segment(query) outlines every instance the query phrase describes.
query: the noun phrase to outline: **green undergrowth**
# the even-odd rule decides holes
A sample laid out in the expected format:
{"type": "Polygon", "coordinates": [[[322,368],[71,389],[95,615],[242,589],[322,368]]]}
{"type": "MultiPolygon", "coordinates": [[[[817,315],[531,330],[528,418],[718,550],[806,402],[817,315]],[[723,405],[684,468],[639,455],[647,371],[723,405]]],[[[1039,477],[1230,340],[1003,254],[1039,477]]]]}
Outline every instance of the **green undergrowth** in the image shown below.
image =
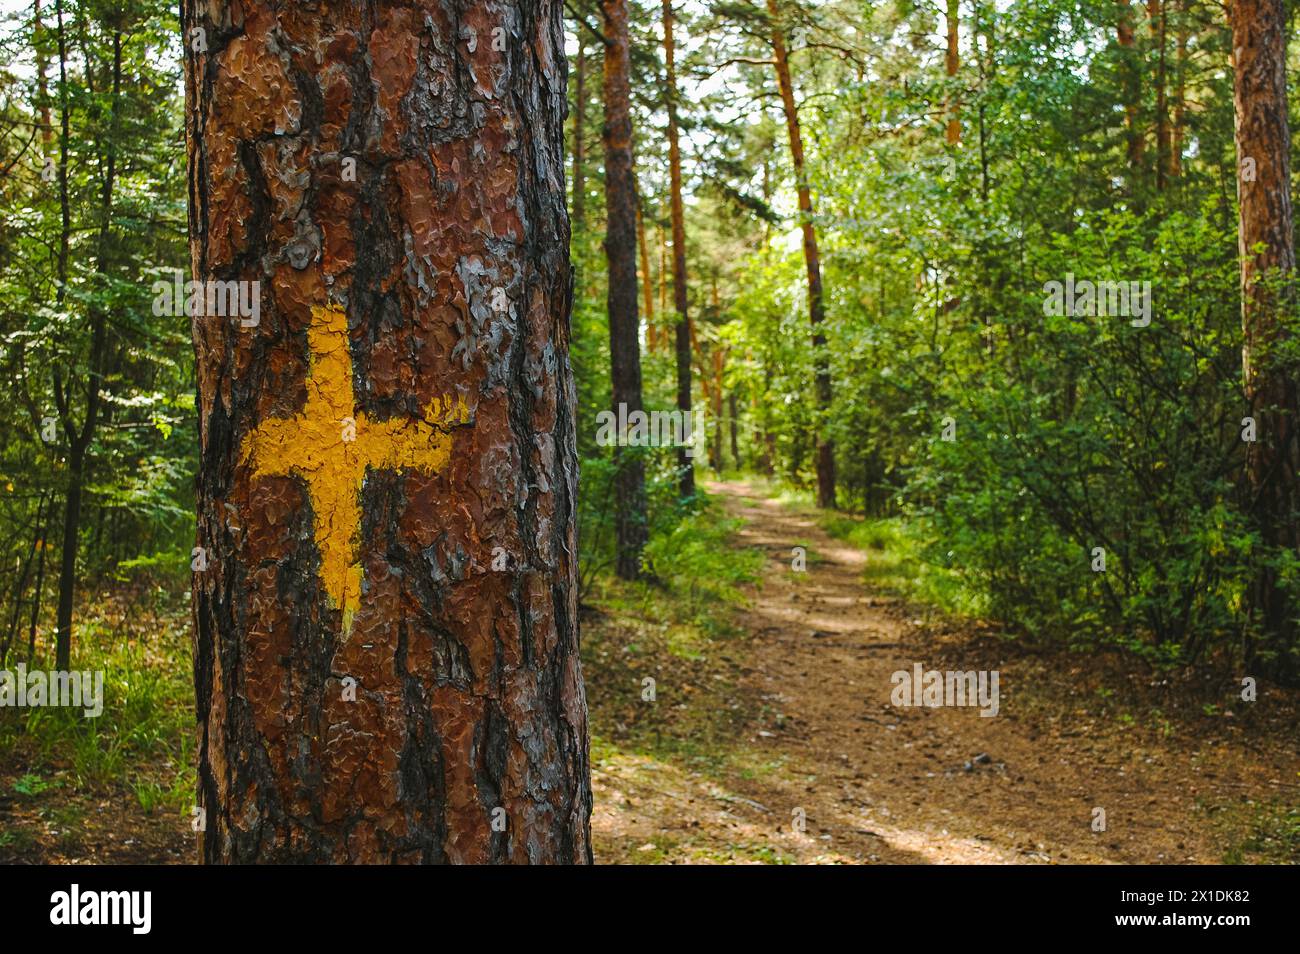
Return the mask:
{"type": "Polygon", "coordinates": [[[1248,864],[1267,863],[1300,864],[1300,808],[1272,802],[1256,802],[1252,800],[1225,813],[1223,826],[1233,832],[1232,844],[1224,853],[1223,860],[1225,864],[1248,864]]]}
{"type": "MultiPolygon", "coordinates": [[[[0,773],[17,798],[49,798],[71,808],[77,798],[125,789],[145,812],[185,813],[193,802],[193,690],[186,596],[154,584],[133,584],[129,597],[119,590],[112,599],[84,598],[85,616],[74,631],[72,669],[103,674],[102,713],[88,718],[85,707],[3,708],[0,712],[0,773]]],[[[36,655],[27,671],[52,669],[53,649],[36,655]]],[[[14,671],[21,660],[10,657],[5,667],[14,671]]]]}
{"type": "Polygon", "coordinates": [[[592,726],[593,761],[625,751],[678,762],[712,775],[726,768],[747,769],[735,741],[755,707],[736,687],[745,633],[737,621],[745,606],[744,587],[757,581],[765,557],[761,551],[735,548],[732,540],[742,521],[726,517],[716,505],[706,502],[698,512],[684,517],[677,525],[653,534],[645,550],[646,579],[625,582],[604,571],[590,583],[583,607],[583,661],[592,726]]]}

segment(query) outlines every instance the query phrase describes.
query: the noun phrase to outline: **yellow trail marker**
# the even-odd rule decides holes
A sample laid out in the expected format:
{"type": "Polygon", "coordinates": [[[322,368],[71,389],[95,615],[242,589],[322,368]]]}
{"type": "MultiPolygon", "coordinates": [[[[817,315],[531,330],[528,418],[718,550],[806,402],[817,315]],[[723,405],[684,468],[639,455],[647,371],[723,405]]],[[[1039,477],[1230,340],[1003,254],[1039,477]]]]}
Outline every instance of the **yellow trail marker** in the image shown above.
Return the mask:
{"type": "Polygon", "coordinates": [[[469,422],[469,410],[463,398],[434,399],[428,407],[426,419],[373,421],[355,409],[350,344],[345,311],[332,306],[313,308],[308,337],[310,364],[304,409],[293,417],[265,419],[242,443],[240,464],[252,464],[254,477],[293,474],[306,480],[314,512],[314,534],[321,558],[321,582],[333,608],[342,608],[344,634],[349,633],[360,602],[362,570],[359,560],[360,492],[368,468],[387,470],[413,469],[436,474],[449,463],[452,445],[451,427],[469,422]]]}

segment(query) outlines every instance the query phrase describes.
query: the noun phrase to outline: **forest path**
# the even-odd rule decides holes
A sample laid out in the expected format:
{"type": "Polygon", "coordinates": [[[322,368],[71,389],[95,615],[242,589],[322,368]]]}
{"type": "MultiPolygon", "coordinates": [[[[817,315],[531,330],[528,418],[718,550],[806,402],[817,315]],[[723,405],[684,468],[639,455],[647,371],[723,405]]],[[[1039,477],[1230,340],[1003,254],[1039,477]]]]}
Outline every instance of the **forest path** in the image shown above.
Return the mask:
{"type": "Polygon", "coordinates": [[[757,725],[752,719],[734,745],[753,753],[752,764],[769,768],[708,781],[663,762],[608,758],[597,766],[595,828],[598,861],[778,860],[865,863],[1213,863],[1223,860],[1223,840],[1199,802],[1239,799],[1242,784],[1266,790],[1300,766],[1244,754],[1220,741],[1162,746],[1146,733],[1126,734],[1125,727],[1096,723],[1082,707],[1077,718],[1059,718],[1033,706],[1018,706],[1017,676],[1033,677],[1013,653],[994,661],[1000,670],[1001,704],[998,716],[981,718],[978,708],[902,708],[891,705],[891,674],[920,662],[927,669],[980,669],[982,664],[944,666],[928,631],[900,600],[871,594],[862,581],[868,555],[833,539],[816,524],[815,515],[791,510],[744,481],[708,484],[730,515],[744,519],[733,545],[766,553],[761,582],[740,614],[743,627],[737,689],[761,697],[757,725]],[[795,545],[810,551],[806,573],[790,570],[795,545]],[[1107,831],[1091,830],[1096,807],[1105,808],[1107,831]],[[792,823],[799,808],[807,819],[802,833],[792,823]]]}

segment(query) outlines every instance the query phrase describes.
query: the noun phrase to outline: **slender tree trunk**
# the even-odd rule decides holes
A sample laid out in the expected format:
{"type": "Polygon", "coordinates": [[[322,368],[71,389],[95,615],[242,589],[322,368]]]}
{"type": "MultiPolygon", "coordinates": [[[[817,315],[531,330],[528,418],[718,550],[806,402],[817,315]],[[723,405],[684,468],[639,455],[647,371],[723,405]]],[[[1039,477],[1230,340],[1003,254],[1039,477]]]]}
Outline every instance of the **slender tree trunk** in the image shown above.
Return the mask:
{"type": "Polygon", "coordinates": [[[40,0],[34,0],[33,9],[33,39],[36,49],[35,62],[37,74],[38,111],[40,119],[40,131],[43,146],[47,151],[52,142],[53,134],[47,76],[48,63],[44,45],[44,27],[42,21],[40,0]]]}
{"type": "Polygon", "coordinates": [[[1159,0],[1147,0],[1150,36],[1157,47],[1156,106],[1156,182],[1158,190],[1164,190],[1170,173],[1171,133],[1168,108],[1166,51],[1167,47],[1167,22],[1165,5],[1159,0]]]}
{"type": "Polygon", "coordinates": [[[66,671],[70,669],[71,634],[74,606],[78,541],[83,491],[84,451],[78,450],[68,456],[69,476],[65,491],[59,579],[56,612],[56,668],[66,671]]]}
{"type": "Polygon", "coordinates": [[[659,251],[659,265],[657,278],[658,290],[658,307],[661,314],[667,313],[667,234],[661,217],[656,223],[659,251]]]}
{"type": "MultiPolygon", "coordinates": [[[[760,413],[758,402],[758,393],[755,389],[751,397],[751,410],[757,427],[761,428],[761,434],[755,438],[759,449],[758,465],[760,472],[770,477],[774,474],[776,454],[775,450],[775,437],[765,414],[760,413]]],[[[764,359],[763,366],[764,387],[762,393],[771,394],[773,376],[770,364],[764,359]]]]}
{"type": "Polygon", "coordinates": [[[996,71],[996,62],[993,48],[994,14],[977,4],[973,20],[974,32],[972,43],[979,72],[980,97],[977,112],[977,123],[981,172],[981,201],[987,207],[989,197],[990,181],[986,123],[986,104],[984,95],[996,71]]]}
{"type": "MultiPolygon", "coordinates": [[[[959,45],[959,0],[947,0],[946,14],[947,46],[945,60],[945,72],[950,81],[956,77],[960,66],[959,45]]],[[[945,112],[948,116],[946,131],[946,141],[950,146],[959,143],[961,138],[961,124],[958,114],[960,108],[950,92],[945,112]]]]}
{"type": "Polygon", "coordinates": [[[59,249],[57,255],[57,277],[56,302],[61,305],[65,298],[67,287],[71,231],[69,191],[67,169],[70,138],[70,113],[68,100],[66,67],[66,34],[64,26],[62,0],[56,0],[55,4],[59,69],[59,89],[60,123],[59,145],[60,159],[57,178],[59,190],[61,224],[59,249]]]}
{"type": "MultiPolygon", "coordinates": [[[[711,465],[715,473],[720,476],[724,466],[724,414],[723,375],[725,359],[725,352],[721,341],[717,341],[710,350],[710,372],[712,379],[710,404],[712,423],[711,429],[713,437],[710,456],[711,465]]],[[[710,291],[711,315],[715,324],[721,323],[720,298],[716,270],[710,276],[710,291]]]]}
{"type": "Polygon", "coordinates": [[[713,371],[713,430],[714,434],[712,462],[715,473],[721,475],[724,465],[724,448],[723,377],[725,353],[718,343],[712,350],[711,356],[713,371]]]}
{"type": "Polygon", "coordinates": [[[20,570],[15,581],[12,600],[13,604],[12,616],[3,643],[0,647],[0,667],[4,666],[10,650],[18,633],[21,615],[22,596],[26,589],[33,561],[37,559],[43,531],[42,522],[46,496],[43,490],[38,499],[38,505],[34,522],[32,543],[26,559],[22,562],[20,570]]]}
{"type": "MultiPolygon", "coordinates": [[[[60,115],[58,183],[61,221],[59,246],[56,258],[56,303],[61,306],[65,300],[68,286],[71,229],[69,188],[67,171],[70,134],[70,112],[67,87],[67,49],[62,0],[56,0],[55,5],[59,77],[59,109],[60,115]]],[[[81,489],[80,474],[69,455],[70,469],[64,501],[63,548],[60,555],[60,572],[56,610],[56,658],[58,667],[66,670],[70,654],[71,627],[76,556],[76,523],[69,524],[69,515],[79,519],[81,489]]],[[[72,423],[60,405],[60,415],[65,433],[72,434],[72,423]]],[[[62,391],[61,378],[56,370],[54,382],[56,396],[61,397],[62,391]]]]}
{"type": "Polygon", "coordinates": [[[702,392],[704,409],[708,412],[708,420],[705,425],[705,432],[703,439],[706,445],[706,454],[710,466],[716,469],[715,456],[716,441],[709,436],[716,433],[716,421],[713,416],[714,403],[710,365],[696,332],[694,319],[688,315],[686,325],[688,338],[702,392]]]}
{"type": "Polygon", "coordinates": [[[766,0],[772,28],[772,41],[778,81],[784,109],[790,148],[796,179],[808,285],[809,312],[814,356],[814,374],[819,417],[816,434],[818,506],[832,509],[836,503],[834,444],[826,434],[833,395],[828,352],[823,328],[824,304],[819,254],[813,219],[813,209],[805,165],[804,149],[784,35],[776,0],[766,0]]]}
{"type": "MultiPolygon", "coordinates": [[[[674,16],[671,0],[663,0],[662,9],[665,57],[670,177],[670,202],[674,307],[676,314],[674,345],[676,372],[676,406],[685,421],[689,421],[692,409],[691,330],[689,323],[688,277],[687,273],[682,174],[678,118],[678,94],[675,65],[674,16]]],[[[694,463],[684,446],[677,450],[679,496],[684,500],[695,495],[694,463]]]]}
{"type": "Polygon", "coordinates": [[[733,460],[737,469],[741,469],[742,465],[740,457],[738,437],[738,399],[734,389],[728,393],[729,411],[730,443],[733,460]]]}
{"type": "Polygon", "coordinates": [[[53,506],[52,498],[46,510],[45,524],[42,528],[33,597],[29,622],[29,632],[27,662],[29,666],[34,662],[37,626],[43,596],[43,588],[45,572],[45,562],[46,554],[49,549],[48,539],[50,514],[53,506]]]}
{"type": "MultiPolygon", "coordinates": [[[[68,458],[68,480],[64,512],[63,539],[56,616],[56,667],[62,670],[70,669],[70,653],[76,581],[76,565],[83,498],[89,454],[100,418],[102,403],[102,389],[108,351],[107,330],[108,316],[100,303],[93,303],[89,310],[91,333],[88,355],[89,367],[85,384],[86,400],[83,419],[79,428],[74,421],[73,403],[78,389],[75,374],[70,376],[65,390],[60,372],[55,373],[55,401],[70,447],[68,458]]],[[[109,127],[103,165],[104,177],[100,184],[99,225],[97,240],[96,271],[101,278],[109,275],[112,250],[112,226],[116,179],[116,144],[121,95],[122,59],[122,33],[114,34],[109,127]]],[[[63,121],[65,138],[67,133],[67,113],[65,108],[63,121]]],[[[66,141],[63,147],[66,165],[66,141]]]]}
{"type": "Polygon", "coordinates": [[[325,0],[311,9],[209,0],[183,9],[183,36],[204,30],[207,52],[186,49],[191,256],[196,279],[246,282],[261,304],[257,324],[219,316],[193,317],[200,447],[197,544],[208,556],[193,582],[200,805],[206,810],[200,857],[208,863],[574,863],[591,861],[588,743],[577,617],[575,395],[568,357],[570,284],[563,141],[567,69],[560,2],[367,5],[325,0]],[[275,210],[299,209],[292,223],[275,210]]]}
{"type": "MultiPolygon", "coordinates": [[[[1290,285],[1295,268],[1293,213],[1290,189],[1288,109],[1285,72],[1287,27],[1283,0],[1235,0],[1232,17],[1232,36],[1235,59],[1234,107],[1238,161],[1239,241],[1241,268],[1244,384],[1251,415],[1257,423],[1258,441],[1247,444],[1247,476],[1264,545],[1294,553],[1300,545],[1300,404],[1295,363],[1277,352],[1289,340],[1294,323],[1295,298],[1290,285]]],[[[1256,580],[1251,602],[1270,647],[1282,653],[1272,667],[1280,674],[1294,678],[1300,671],[1300,661],[1296,657],[1296,610],[1271,567],[1262,568],[1256,580]]]]}
{"type": "MultiPolygon", "coordinates": [[[[602,134],[605,158],[606,231],[605,248],[608,265],[607,306],[610,338],[612,399],[614,414],[622,421],[642,409],[642,380],[640,363],[636,249],[636,191],[634,178],[630,97],[630,56],[627,0],[601,0],[603,32],[607,40],[603,71],[605,123],[602,134]],[[626,417],[618,412],[624,406],[626,417]]],[[[636,450],[615,446],[615,498],[616,574],[623,579],[636,579],[640,574],[641,553],[648,535],[643,459],[636,450]]]]}
{"type": "Polygon", "coordinates": [[[587,106],[586,73],[586,46],[583,34],[578,32],[578,48],[575,67],[575,99],[573,139],[572,208],[573,227],[575,231],[585,223],[585,125],[587,106]]]}
{"type": "Polygon", "coordinates": [[[1121,73],[1124,90],[1124,106],[1126,118],[1127,155],[1129,164],[1135,175],[1141,172],[1145,148],[1145,141],[1139,122],[1140,73],[1138,67],[1133,20],[1133,11],[1130,0],[1118,0],[1117,34],[1121,58],[1121,73]]]}
{"type": "Polygon", "coordinates": [[[654,324],[654,293],[644,225],[644,215],[641,202],[638,201],[636,213],[637,237],[640,265],[640,281],[643,294],[648,339],[652,351],[656,346],[657,336],[654,324]]]}
{"type": "Polygon", "coordinates": [[[1172,137],[1169,160],[1170,174],[1174,178],[1182,175],[1182,154],[1185,126],[1186,94],[1186,76],[1188,56],[1188,46],[1190,27],[1188,21],[1188,7],[1187,0],[1178,0],[1177,9],[1176,37],[1175,86],[1172,137]]]}
{"type": "MultiPolygon", "coordinates": [[[[712,384],[710,391],[711,429],[713,437],[711,444],[710,463],[716,475],[721,476],[724,467],[725,427],[723,379],[726,353],[721,341],[716,341],[710,349],[709,358],[710,368],[707,374],[711,376],[712,384]]],[[[722,320],[718,282],[718,275],[715,269],[710,276],[710,313],[715,325],[720,324],[722,320]]]]}

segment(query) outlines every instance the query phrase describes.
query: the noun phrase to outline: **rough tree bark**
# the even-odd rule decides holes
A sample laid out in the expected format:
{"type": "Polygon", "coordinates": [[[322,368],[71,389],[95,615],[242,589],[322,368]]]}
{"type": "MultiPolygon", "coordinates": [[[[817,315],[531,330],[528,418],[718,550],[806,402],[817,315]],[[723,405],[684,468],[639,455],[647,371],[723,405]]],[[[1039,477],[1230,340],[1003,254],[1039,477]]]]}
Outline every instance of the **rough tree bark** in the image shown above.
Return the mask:
{"type": "Polygon", "coordinates": [[[814,377],[819,416],[816,437],[818,493],[818,505],[825,508],[835,508],[836,501],[834,444],[825,433],[833,396],[828,353],[823,329],[824,303],[818,246],[813,220],[813,209],[806,171],[801,129],[793,88],[785,37],[776,0],[766,0],[771,23],[774,58],[796,180],[807,275],[809,311],[814,357],[814,377]]]}
{"type": "Polygon", "coordinates": [[[574,388],[568,359],[570,283],[563,148],[566,71],[559,0],[292,4],[209,0],[184,6],[192,267],[197,280],[259,282],[260,321],[193,316],[200,445],[197,542],[207,557],[193,581],[200,804],[207,815],[199,852],[206,863],[589,863],[590,776],[576,599],[574,388]]]}
{"type": "MultiPolygon", "coordinates": [[[[670,207],[673,251],[672,256],[674,307],[676,314],[674,345],[676,373],[676,408],[689,422],[692,408],[692,351],[691,330],[688,319],[688,281],[686,257],[682,176],[678,118],[678,94],[675,61],[672,0],[663,0],[662,9],[663,18],[670,175],[670,207]]],[[[684,446],[677,449],[678,485],[680,499],[688,499],[695,495],[695,480],[693,460],[684,446]]]]}
{"type": "MultiPolygon", "coordinates": [[[[603,77],[605,121],[602,136],[605,156],[606,233],[605,248],[608,264],[607,306],[610,336],[612,401],[614,413],[622,421],[618,407],[625,405],[627,417],[642,409],[642,379],[640,363],[636,249],[636,192],[633,169],[632,134],[630,99],[630,56],[627,0],[600,0],[606,41],[603,77]]],[[[621,579],[636,579],[640,574],[641,552],[648,536],[643,460],[636,451],[615,446],[615,571],[621,579]]]]}
{"type": "MultiPolygon", "coordinates": [[[[1294,333],[1296,301],[1290,285],[1295,268],[1293,212],[1290,190],[1288,107],[1285,68],[1287,29],[1283,0],[1235,0],[1232,13],[1235,131],[1239,168],[1238,182],[1242,304],[1244,385],[1250,413],[1257,423],[1257,441],[1247,444],[1247,476],[1260,532],[1266,545],[1294,551],[1300,546],[1300,400],[1294,364],[1280,360],[1277,347],[1294,333]]],[[[1251,604],[1273,649],[1294,649],[1296,639],[1295,612],[1271,567],[1257,575],[1251,604]]],[[[1283,657],[1274,664],[1277,673],[1293,677],[1300,671],[1295,656],[1283,657]]]]}

